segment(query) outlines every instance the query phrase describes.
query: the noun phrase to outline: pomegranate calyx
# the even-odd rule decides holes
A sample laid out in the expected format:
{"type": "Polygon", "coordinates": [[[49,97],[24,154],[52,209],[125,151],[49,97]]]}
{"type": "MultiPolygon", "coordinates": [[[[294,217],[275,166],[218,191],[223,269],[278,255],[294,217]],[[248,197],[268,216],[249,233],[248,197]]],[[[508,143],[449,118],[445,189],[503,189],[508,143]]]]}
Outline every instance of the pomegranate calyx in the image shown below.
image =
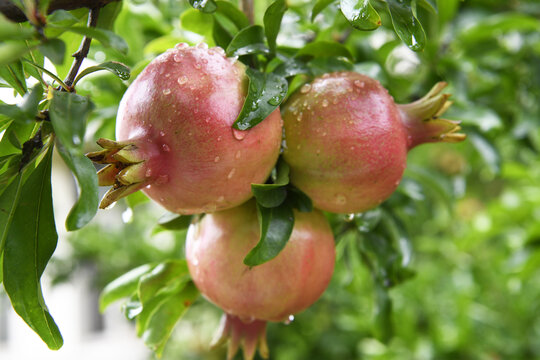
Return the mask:
{"type": "Polygon", "coordinates": [[[86,156],[94,162],[108,165],[97,172],[99,186],[113,186],[104,196],[99,205],[100,209],[105,209],[118,200],[142,188],[147,185],[148,180],[145,174],[145,162],[138,151],[138,147],[134,144],[125,142],[117,142],[112,140],[100,138],[96,143],[104,149],[99,151],[88,153],[86,156]]]}
{"type": "Polygon", "coordinates": [[[230,314],[224,313],[221,319],[219,327],[212,341],[211,347],[214,348],[225,343],[229,340],[227,355],[227,360],[232,360],[241,346],[243,350],[244,360],[253,360],[257,349],[261,357],[267,360],[269,353],[268,346],[266,340],[266,322],[261,320],[254,320],[248,323],[243,322],[240,318],[230,314]]]}
{"type": "Polygon", "coordinates": [[[462,129],[458,124],[461,122],[439,118],[453,103],[449,100],[450,94],[441,93],[443,89],[448,85],[444,82],[437,82],[432,88],[424,97],[412,103],[397,105],[402,115],[403,122],[409,134],[408,145],[409,149],[421,144],[431,142],[459,142],[465,140],[466,135],[458,132],[462,129]]]}

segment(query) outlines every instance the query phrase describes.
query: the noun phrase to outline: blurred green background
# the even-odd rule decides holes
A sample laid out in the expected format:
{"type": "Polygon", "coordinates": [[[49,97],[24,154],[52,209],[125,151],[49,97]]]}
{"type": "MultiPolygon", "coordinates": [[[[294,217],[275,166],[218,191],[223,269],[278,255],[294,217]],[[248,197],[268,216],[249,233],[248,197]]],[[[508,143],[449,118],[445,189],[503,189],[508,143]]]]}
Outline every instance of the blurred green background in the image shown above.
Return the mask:
{"type": "MultiPolygon", "coordinates": [[[[447,81],[454,105],[444,117],[460,120],[468,141],[458,144],[435,144],[420,146],[410,153],[405,177],[397,192],[377,210],[354,216],[328,215],[340,236],[337,241],[338,257],[333,279],[323,298],[289,324],[269,324],[268,337],[272,359],[540,359],[540,5],[539,1],[475,0],[437,0],[438,15],[418,7],[418,16],[426,31],[428,43],[424,52],[413,53],[397,38],[385,13],[381,13],[383,26],[372,32],[353,31],[334,3],[311,22],[312,1],[290,0],[277,44],[298,47],[312,40],[340,40],[355,56],[355,70],[378,78],[399,103],[410,102],[425,94],[436,81],[447,81]]],[[[98,269],[97,288],[138,265],[167,258],[182,257],[184,233],[168,231],[155,225],[162,212],[138,196],[117,205],[116,218],[106,223],[97,221],[70,235],[71,256],[56,259],[50,271],[58,282],[67,280],[76,267],[90,263],[98,269]]],[[[165,0],[125,1],[113,29],[129,43],[129,53],[125,56],[94,43],[89,58],[97,61],[118,60],[133,68],[134,76],[149,60],[180,41],[194,44],[203,40],[212,44],[209,19],[189,7],[188,1],[165,0]]],[[[162,359],[223,359],[224,348],[211,351],[207,348],[221,312],[201,298],[177,326],[162,359]]],[[[114,138],[114,116],[126,84],[112,75],[101,73],[83,79],[77,91],[90,95],[96,105],[87,134],[89,141],[98,137],[114,138]]],[[[81,39],[76,34],[61,35],[68,45],[67,54],[75,51],[81,39]]],[[[256,15],[258,23],[270,1],[256,1],[256,15]]],[[[63,78],[70,64],[57,68],[63,78]]]]}

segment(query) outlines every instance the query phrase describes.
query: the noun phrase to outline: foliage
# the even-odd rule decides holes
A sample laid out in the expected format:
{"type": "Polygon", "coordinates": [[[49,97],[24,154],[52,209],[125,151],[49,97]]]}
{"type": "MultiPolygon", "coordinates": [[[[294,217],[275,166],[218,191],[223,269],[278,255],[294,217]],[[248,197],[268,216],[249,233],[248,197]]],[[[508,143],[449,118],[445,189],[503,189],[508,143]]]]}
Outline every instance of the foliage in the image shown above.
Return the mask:
{"type": "MultiPolygon", "coordinates": [[[[140,194],[133,194],[111,211],[115,226],[99,217],[92,221],[97,210],[98,192],[94,168],[83,153],[94,148],[87,141],[99,137],[114,138],[114,119],[121,96],[131,81],[152,58],[179,42],[217,44],[249,66],[249,95],[235,126],[240,130],[255,126],[310,78],[330,71],[353,70],[378,78],[398,102],[410,101],[424,93],[437,81],[448,81],[454,103],[447,116],[460,121],[470,140],[460,145],[431,145],[411,151],[405,178],[394,195],[380,207],[362,214],[328,215],[336,235],[338,258],[334,279],[322,299],[289,325],[272,324],[268,332],[273,359],[540,358],[539,280],[540,134],[538,123],[540,88],[540,5],[535,1],[438,0],[284,1],[256,0],[254,26],[234,1],[164,1],[115,1],[101,9],[96,27],[87,27],[88,10],[55,11],[42,23],[24,6],[30,22],[14,23],[0,16],[0,87],[13,89],[18,104],[0,103],[0,209],[5,216],[0,217],[0,277],[15,309],[53,350],[61,346],[61,337],[41,296],[40,278],[56,245],[56,229],[65,220],[73,250],[72,259],[55,262],[51,274],[60,282],[81,262],[98,263],[100,287],[134,267],[140,270],[105,288],[103,306],[122,297],[130,297],[124,308],[127,317],[137,321],[137,333],[160,354],[174,325],[197,295],[183,269],[182,248],[189,217],[158,219],[159,212],[140,194]],[[76,177],[81,192],[68,217],[54,224],[50,172],[53,147],[76,177]],[[85,35],[93,37],[88,57],[92,64],[76,74],[70,73],[70,55],[76,52],[85,35]]],[[[263,225],[261,242],[245,261],[253,266],[273,258],[277,252],[287,241],[293,207],[309,211],[312,203],[288,182],[287,170],[280,164],[267,184],[253,185],[263,225]]],[[[173,334],[171,345],[165,348],[163,358],[207,358],[211,356],[173,334]]],[[[217,319],[216,311],[199,299],[183,320],[198,325],[197,317],[217,319]]]]}

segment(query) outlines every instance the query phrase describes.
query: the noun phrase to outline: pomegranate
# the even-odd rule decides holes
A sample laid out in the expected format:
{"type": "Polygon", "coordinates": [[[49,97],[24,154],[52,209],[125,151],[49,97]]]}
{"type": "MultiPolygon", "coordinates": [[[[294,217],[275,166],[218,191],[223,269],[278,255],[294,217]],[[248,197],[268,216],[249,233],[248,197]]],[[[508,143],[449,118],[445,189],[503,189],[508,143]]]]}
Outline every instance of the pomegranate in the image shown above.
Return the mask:
{"type": "Polygon", "coordinates": [[[103,199],[99,207],[105,208],[120,198],[140,189],[152,199],[170,211],[182,214],[191,214],[225,209],[239,205],[252,197],[250,183],[261,183],[266,180],[278,157],[281,140],[281,117],[278,109],[259,124],[246,132],[231,128],[243,105],[247,92],[248,79],[245,73],[245,66],[234,58],[227,58],[221,47],[209,48],[204,44],[192,47],[182,43],[152,61],[128,88],[119,106],[116,128],[117,142],[101,138],[97,143],[105,149],[87,155],[95,162],[109,164],[97,174],[101,186],[113,186],[103,199]]]}
{"type": "Polygon", "coordinates": [[[456,132],[460,130],[457,122],[438,118],[450,106],[449,95],[440,93],[446,84],[442,82],[435,85],[427,95],[415,102],[398,106],[379,82],[367,76],[352,72],[337,72],[324,75],[305,85],[289,99],[283,110],[285,144],[283,156],[290,167],[290,178],[292,183],[310,196],[316,208],[337,213],[351,213],[362,212],[375,207],[390,196],[399,184],[406,166],[406,158],[408,150],[422,143],[443,141],[456,142],[463,140],[466,136],[456,132]]]}
{"type": "Polygon", "coordinates": [[[326,288],[332,276],[335,258],[334,239],[329,225],[323,214],[317,210],[309,213],[295,212],[295,224],[289,241],[277,257],[264,264],[251,268],[243,264],[243,259],[258,242],[260,231],[254,200],[239,207],[206,215],[197,223],[191,225],[188,231],[186,243],[186,257],[189,269],[194,282],[205,297],[226,312],[218,339],[223,341],[230,335],[229,358],[230,360],[243,342],[245,358],[251,359],[258,345],[261,356],[266,356],[265,327],[266,321],[287,321],[291,315],[307,308],[319,298],[326,288]]]}

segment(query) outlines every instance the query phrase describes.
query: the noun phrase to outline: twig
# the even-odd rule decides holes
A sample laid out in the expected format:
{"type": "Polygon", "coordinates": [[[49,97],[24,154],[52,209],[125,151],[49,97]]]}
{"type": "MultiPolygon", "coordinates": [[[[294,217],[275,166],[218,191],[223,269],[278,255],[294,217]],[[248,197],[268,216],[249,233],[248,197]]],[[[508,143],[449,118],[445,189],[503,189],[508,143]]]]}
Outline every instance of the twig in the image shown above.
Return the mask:
{"type": "Polygon", "coordinates": [[[241,5],[243,13],[244,12],[248,19],[251,25],[252,24],[253,26],[254,22],[254,7],[253,0],[242,0],[241,5]]]}
{"type": "MultiPolygon", "coordinates": [[[[48,13],[61,9],[66,10],[72,10],[84,7],[90,8],[99,7],[103,7],[109,3],[118,1],[120,0],[51,0],[48,7],[48,13]]],[[[13,0],[0,0],[0,13],[2,13],[11,20],[17,22],[22,22],[27,21],[25,14],[15,5],[13,0]]]]}
{"type": "MultiPolygon", "coordinates": [[[[71,87],[75,79],[84,59],[88,54],[92,38],[85,35],[77,52],[72,55],[75,59],[73,63],[69,73],[64,82],[68,87],[71,87]]],[[[96,27],[100,9],[99,7],[90,9],[88,20],[88,27],[96,27]]]]}

